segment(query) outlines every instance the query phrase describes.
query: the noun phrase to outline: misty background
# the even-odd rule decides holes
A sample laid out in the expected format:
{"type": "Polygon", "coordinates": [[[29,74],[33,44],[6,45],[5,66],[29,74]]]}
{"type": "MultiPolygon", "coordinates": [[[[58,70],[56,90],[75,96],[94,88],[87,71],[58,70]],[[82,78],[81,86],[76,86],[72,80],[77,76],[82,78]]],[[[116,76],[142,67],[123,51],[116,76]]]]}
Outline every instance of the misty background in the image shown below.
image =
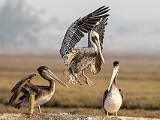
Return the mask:
{"type": "MultiPolygon", "coordinates": [[[[106,54],[129,55],[153,55],[159,56],[160,49],[159,44],[160,46],[160,6],[159,8],[160,2],[159,0],[122,0],[119,1],[115,0],[104,0],[100,1],[96,0],[82,0],[78,1],[72,0],[66,0],[68,1],[60,0],[56,1],[46,0],[1,0],[0,3],[0,54],[30,53],[35,54],[59,54],[59,50],[64,36],[67,29],[77,18],[82,17],[104,5],[108,6],[112,9],[108,12],[110,14],[108,23],[105,34],[104,43],[103,47],[106,54]]],[[[79,46],[87,46],[87,42],[84,38],[79,44],[79,46]]]]}

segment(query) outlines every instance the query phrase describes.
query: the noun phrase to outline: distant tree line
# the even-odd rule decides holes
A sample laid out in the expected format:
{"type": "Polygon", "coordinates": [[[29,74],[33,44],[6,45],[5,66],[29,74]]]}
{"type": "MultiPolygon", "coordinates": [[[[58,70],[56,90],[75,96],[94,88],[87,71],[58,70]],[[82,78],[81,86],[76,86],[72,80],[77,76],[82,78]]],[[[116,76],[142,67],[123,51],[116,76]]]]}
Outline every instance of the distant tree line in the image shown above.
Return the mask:
{"type": "Polygon", "coordinates": [[[26,5],[26,3],[22,0],[5,0],[5,2],[0,8],[0,48],[4,48],[27,47],[33,47],[38,45],[38,37],[42,24],[42,23],[35,11],[33,9],[29,9],[32,7],[26,5]]]}

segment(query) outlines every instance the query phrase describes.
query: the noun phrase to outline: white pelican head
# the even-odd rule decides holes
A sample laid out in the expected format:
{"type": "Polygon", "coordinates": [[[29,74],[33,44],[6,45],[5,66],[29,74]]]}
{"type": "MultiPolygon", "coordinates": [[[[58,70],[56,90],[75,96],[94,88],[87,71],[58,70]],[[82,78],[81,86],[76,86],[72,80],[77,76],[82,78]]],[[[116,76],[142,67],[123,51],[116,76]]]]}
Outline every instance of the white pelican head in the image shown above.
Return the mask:
{"type": "Polygon", "coordinates": [[[117,74],[118,76],[119,68],[119,61],[114,61],[113,64],[113,71],[110,82],[108,89],[108,92],[111,88],[111,86],[113,82],[116,78],[117,74]]]}
{"type": "Polygon", "coordinates": [[[99,38],[99,34],[97,32],[93,31],[90,32],[90,37],[91,43],[95,49],[96,51],[100,56],[102,62],[104,63],[104,57],[103,56],[101,47],[99,38]]]}

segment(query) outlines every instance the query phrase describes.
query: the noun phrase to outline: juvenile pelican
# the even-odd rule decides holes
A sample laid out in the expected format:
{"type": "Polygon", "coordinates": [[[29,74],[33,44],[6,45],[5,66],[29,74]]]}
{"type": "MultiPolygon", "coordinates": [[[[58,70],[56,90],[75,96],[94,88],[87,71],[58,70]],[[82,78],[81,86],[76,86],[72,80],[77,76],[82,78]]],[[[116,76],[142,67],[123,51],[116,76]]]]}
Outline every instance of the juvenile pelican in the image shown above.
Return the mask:
{"type": "Polygon", "coordinates": [[[16,108],[27,107],[29,106],[29,98],[31,94],[34,94],[35,96],[35,102],[34,107],[38,107],[39,109],[40,114],[41,112],[40,105],[41,105],[49,101],[53,95],[55,91],[55,81],[56,81],[65,86],[68,87],[68,86],[57,77],[45,66],[42,66],[37,69],[37,70],[41,77],[48,81],[49,82],[49,86],[43,86],[35,85],[30,82],[32,79],[32,78],[36,76],[36,74],[33,74],[26,77],[20,81],[15,85],[11,91],[11,93],[13,93],[9,101],[10,104],[12,104],[16,99],[19,95],[21,92],[22,94],[22,96],[18,98],[20,102],[15,105],[16,108]]]}
{"type": "Polygon", "coordinates": [[[103,103],[103,107],[105,111],[105,113],[107,116],[108,118],[108,113],[115,113],[117,118],[117,113],[120,108],[122,104],[122,99],[123,97],[121,89],[118,88],[116,83],[116,79],[119,71],[119,63],[120,62],[116,61],[113,63],[113,67],[114,66],[112,75],[110,83],[108,89],[104,92],[103,103]]]}
{"type": "Polygon", "coordinates": [[[90,85],[94,85],[94,83],[88,79],[89,78],[85,75],[84,74],[85,69],[87,69],[89,67],[94,74],[98,73],[101,69],[101,65],[104,61],[104,58],[102,52],[102,46],[104,35],[105,30],[105,26],[107,25],[108,16],[110,16],[106,13],[109,11],[109,7],[108,7],[103,6],[98,9],[82,18],[77,19],[74,23],[72,23],[70,27],[68,29],[64,37],[60,51],[61,57],[63,58],[65,65],[67,65],[68,66],[67,75],[69,79],[69,82],[74,83],[78,82],[81,84],[80,80],[78,78],[79,75],[81,75],[85,78],[85,82],[90,85]],[[76,48],[74,48],[75,46],[81,39],[85,35],[83,34],[88,33],[88,47],[76,48]]]}

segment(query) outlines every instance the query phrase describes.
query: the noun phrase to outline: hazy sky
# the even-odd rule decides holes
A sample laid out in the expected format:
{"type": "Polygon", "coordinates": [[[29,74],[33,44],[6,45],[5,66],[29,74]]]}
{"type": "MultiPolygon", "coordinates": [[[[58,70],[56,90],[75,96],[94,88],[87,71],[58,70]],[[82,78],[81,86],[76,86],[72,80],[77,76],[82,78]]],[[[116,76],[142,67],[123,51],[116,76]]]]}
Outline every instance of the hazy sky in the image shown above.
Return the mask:
{"type": "MultiPolygon", "coordinates": [[[[120,19],[135,20],[148,20],[146,21],[153,20],[160,20],[160,9],[159,4],[160,6],[160,0],[23,0],[25,1],[30,5],[34,7],[38,10],[43,9],[47,12],[44,14],[46,18],[48,17],[55,16],[59,17],[61,19],[72,20],[78,17],[86,15],[89,11],[90,12],[103,5],[109,6],[111,8],[110,15],[111,13],[111,18],[114,17],[116,17],[120,19]]],[[[2,4],[4,0],[0,0],[0,4],[2,4]]]]}
{"type": "Polygon", "coordinates": [[[110,14],[115,17],[119,17],[123,19],[136,20],[154,20],[159,19],[160,21],[160,9],[159,4],[160,6],[160,0],[26,0],[28,4],[29,4],[37,8],[37,9],[41,8],[45,9],[48,16],[58,16],[59,18],[70,19],[74,19],[74,17],[76,17],[83,16],[89,12],[90,12],[103,5],[109,6],[111,9],[110,14]]]}
{"type": "MultiPolygon", "coordinates": [[[[104,5],[109,6],[111,10],[110,9],[109,23],[107,27],[106,38],[105,36],[106,42],[103,43],[107,51],[115,51],[115,52],[119,51],[126,52],[131,51],[135,52],[135,51],[139,53],[140,50],[146,53],[148,52],[157,53],[159,54],[160,48],[159,49],[160,40],[159,42],[160,36],[160,27],[159,23],[160,19],[160,0],[23,0],[36,11],[41,11],[41,18],[45,20],[52,20],[48,18],[58,18],[60,26],[61,24],[63,29],[59,31],[56,31],[59,30],[56,26],[51,26],[50,30],[44,30],[47,34],[51,34],[56,35],[58,40],[53,41],[53,37],[51,36],[50,42],[45,40],[46,41],[42,40],[42,45],[51,45],[50,49],[54,47],[53,46],[53,42],[56,42],[57,48],[60,46],[65,32],[68,26],[78,18],[84,16],[98,8],[104,5]]],[[[0,5],[2,5],[5,0],[0,0],[0,5]]],[[[41,39],[46,39],[42,37],[41,39]]],[[[56,48],[55,43],[54,48],[56,48]]],[[[15,0],[10,0],[13,1],[15,0]]],[[[45,47],[48,48],[50,47],[45,47]]]]}

